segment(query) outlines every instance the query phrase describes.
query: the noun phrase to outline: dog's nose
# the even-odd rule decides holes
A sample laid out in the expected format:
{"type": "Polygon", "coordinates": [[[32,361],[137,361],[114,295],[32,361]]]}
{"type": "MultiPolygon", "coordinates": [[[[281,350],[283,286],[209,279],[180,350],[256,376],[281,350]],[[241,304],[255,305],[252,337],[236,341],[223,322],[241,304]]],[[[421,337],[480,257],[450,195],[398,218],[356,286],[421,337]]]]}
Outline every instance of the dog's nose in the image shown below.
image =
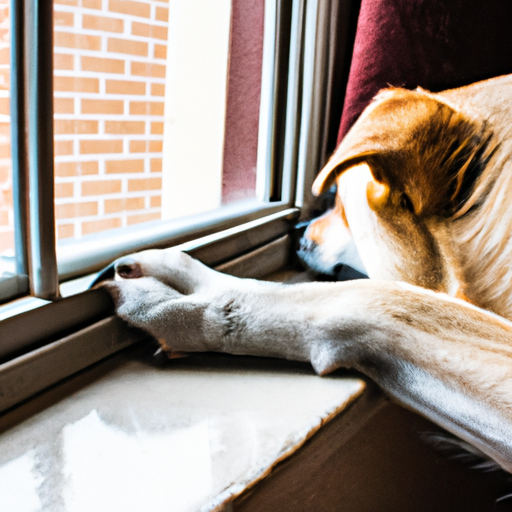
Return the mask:
{"type": "Polygon", "coordinates": [[[299,245],[299,251],[304,252],[309,252],[313,250],[316,244],[314,241],[306,237],[302,237],[300,240],[299,245]]]}
{"type": "Polygon", "coordinates": [[[115,263],[115,271],[118,276],[124,279],[134,279],[138,278],[143,277],[143,273],[141,265],[134,259],[128,256],[118,259],[115,263]]]}

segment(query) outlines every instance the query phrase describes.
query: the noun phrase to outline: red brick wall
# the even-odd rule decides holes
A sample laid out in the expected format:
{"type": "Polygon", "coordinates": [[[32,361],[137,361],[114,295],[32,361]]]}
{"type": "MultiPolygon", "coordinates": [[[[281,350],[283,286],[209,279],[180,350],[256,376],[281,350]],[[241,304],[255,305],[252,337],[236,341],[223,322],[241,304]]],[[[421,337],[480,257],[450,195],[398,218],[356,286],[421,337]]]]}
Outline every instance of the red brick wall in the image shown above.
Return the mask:
{"type": "Polygon", "coordinates": [[[12,251],[14,243],[13,232],[12,197],[12,182],[10,152],[10,128],[9,105],[9,64],[10,60],[9,53],[10,49],[9,40],[10,35],[9,24],[9,4],[8,0],[0,0],[0,256],[5,253],[12,251]]]}
{"type": "Polygon", "coordinates": [[[56,209],[58,239],[76,238],[108,229],[117,228],[160,218],[164,99],[168,18],[168,0],[54,0],[54,60],[56,209]]]}

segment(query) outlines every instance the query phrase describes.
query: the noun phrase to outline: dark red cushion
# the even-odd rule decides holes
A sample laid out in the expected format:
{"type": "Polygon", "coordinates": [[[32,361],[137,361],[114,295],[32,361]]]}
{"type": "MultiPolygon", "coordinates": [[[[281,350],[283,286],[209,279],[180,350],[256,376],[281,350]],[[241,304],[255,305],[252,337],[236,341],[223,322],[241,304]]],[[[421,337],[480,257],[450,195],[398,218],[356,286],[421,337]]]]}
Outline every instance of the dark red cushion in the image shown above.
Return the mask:
{"type": "Polygon", "coordinates": [[[381,89],[389,85],[413,88],[419,85],[431,91],[436,91],[468,84],[479,80],[512,72],[512,0],[362,0],[338,141],[342,138],[374,95],[381,89]]]}

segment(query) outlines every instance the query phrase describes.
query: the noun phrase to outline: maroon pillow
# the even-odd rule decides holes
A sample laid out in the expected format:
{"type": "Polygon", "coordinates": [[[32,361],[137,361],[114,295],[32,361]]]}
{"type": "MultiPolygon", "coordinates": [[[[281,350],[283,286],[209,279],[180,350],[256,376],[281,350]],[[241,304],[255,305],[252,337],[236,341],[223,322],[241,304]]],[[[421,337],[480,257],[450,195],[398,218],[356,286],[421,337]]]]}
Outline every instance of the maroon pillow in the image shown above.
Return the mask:
{"type": "Polygon", "coordinates": [[[419,85],[431,91],[436,91],[468,84],[480,80],[512,72],[512,0],[362,0],[350,72],[344,102],[344,106],[338,138],[339,142],[371,99],[380,89],[389,85],[413,88],[419,85]]]}

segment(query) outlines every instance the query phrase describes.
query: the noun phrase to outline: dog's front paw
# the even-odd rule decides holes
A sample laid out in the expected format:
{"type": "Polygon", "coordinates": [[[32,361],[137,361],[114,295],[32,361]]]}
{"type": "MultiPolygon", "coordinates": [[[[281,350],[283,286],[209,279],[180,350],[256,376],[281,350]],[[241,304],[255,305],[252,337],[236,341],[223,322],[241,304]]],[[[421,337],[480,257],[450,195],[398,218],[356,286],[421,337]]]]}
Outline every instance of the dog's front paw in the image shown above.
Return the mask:
{"type": "Polygon", "coordinates": [[[163,284],[152,277],[143,277],[138,279],[120,279],[104,282],[104,286],[110,294],[115,304],[116,312],[119,316],[128,322],[151,332],[155,330],[159,310],[163,304],[170,304],[179,300],[184,296],[170,287],[163,284]]]}
{"type": "Polygon", "coordinates": [[[148,332],[160,341],[162,348],[167,352],[179,352],[219,350],[226,333],[226,307],[240,288],[240,279],[213,270],[186,254],[173,249],[145,251],[118,259],[104,275],[111,280],[103,284],[114,299],[117,314],[131,324],[148,332]]]}
{"type": "Polygon", "coordinates": [[[117,279],[103,284],[114,300],[117,314],[129,323],[149,333],[159,341],[163,349],[171,356],[178,352],[208,351],[216,331],[208,328],[205,320],[208,301],[197,294],[185,295],[164,283],[153,277],[141,277],[130,279],[117,279]]]}

